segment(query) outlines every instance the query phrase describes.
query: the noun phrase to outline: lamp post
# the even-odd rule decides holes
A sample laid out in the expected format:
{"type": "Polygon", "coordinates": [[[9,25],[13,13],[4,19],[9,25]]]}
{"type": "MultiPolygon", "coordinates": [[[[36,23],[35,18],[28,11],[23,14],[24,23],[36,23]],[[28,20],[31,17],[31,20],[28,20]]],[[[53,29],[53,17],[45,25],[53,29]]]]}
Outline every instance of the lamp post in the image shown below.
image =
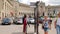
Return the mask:
{"type": "Polygon", "coordinates": [[[36,5],[36,7],[34,11],[34,15],[35,21],[35,34],[38,34],[38,24],[39,26],[38,19],[39,15],[38,6],[39,1],[37,1],[35,5],[36,5]]]}

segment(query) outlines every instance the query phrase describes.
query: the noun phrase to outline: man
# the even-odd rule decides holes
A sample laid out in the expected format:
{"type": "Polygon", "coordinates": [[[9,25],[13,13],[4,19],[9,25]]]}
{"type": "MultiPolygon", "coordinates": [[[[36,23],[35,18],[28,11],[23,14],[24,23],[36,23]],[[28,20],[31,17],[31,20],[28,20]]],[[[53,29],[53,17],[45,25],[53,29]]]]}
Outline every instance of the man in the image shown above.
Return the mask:
{"type": "Polygon", "coordinates": [[[55,25],[54,23],[57,33],[58,34],[60,34],[60,11],[58,14],[58,17],[56,21],[55,20],[55,25]]]}

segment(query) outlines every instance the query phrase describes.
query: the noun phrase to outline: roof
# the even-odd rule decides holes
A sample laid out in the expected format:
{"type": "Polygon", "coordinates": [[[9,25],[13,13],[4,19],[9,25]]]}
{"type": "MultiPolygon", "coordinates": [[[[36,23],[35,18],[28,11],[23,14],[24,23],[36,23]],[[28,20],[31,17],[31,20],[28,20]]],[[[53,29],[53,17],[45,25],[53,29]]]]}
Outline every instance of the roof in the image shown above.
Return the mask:
{"type": "Polygon", "coordinates": [[[46,8],[60,8],[60,5],[56,6],[46,6],[46,8]]]}
{"type": "Polygon", "coordinates": [[[19,6],[22,6],[29,7],[31,6],[26,4],[20,3],[19,2],[19,6]]]}
{"type": "Polygon", "coordinates": [[[30,2],[30,6],[35,6],[36,2],[30,2]]]}

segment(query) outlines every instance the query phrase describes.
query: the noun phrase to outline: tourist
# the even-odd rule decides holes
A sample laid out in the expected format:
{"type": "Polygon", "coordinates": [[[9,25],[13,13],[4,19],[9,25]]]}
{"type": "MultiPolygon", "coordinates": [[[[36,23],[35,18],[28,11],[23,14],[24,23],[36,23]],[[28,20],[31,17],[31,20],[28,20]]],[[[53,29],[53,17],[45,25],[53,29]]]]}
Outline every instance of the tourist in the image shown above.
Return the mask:
{"type": "Polygon", "coordinates": [[[44,16],[44,18],[43,22],[42,27],[44,31],[44,34],[48,34],[48,30],[52,27],[49,26],[51,26],[49,22],[49,20],[47,16],[44,16]]]}
{"type": "Polygon", "coordinates": [[[23,30],[24,34],[27,34],[27,29],[26,31],[27,27],[27,21],[26,17],[28,16],[24,15],[23,20],[23,30]]]}
{"type": "Polygon", "coordinates": [[[56,29],[57,33],[58,34],[60,34],[60,13],[59,11],[58,16],[56,20],[54,25],[56,29]]]}

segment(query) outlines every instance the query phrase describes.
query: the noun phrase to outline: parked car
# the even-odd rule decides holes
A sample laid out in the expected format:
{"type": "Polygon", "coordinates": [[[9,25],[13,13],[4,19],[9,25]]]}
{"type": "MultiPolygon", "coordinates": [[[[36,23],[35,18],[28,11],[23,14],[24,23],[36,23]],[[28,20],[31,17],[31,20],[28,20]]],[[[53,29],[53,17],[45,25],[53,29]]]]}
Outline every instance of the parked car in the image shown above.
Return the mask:
{"type": "Polygon", "coordinates": [[[2,21],[2,25],[10,25],[11,24],[11,20],[8,18],[3,18],[2,21]]]}
{"type": "Polygon", "coordinates": [[[28,18],[28,23],[30,24],[34,24],[34,20],[35,22],[34,18],[28,18]]]}
{"type": "Polygon", "coordinates": [[[21,18],[15,18],[13,21],[14,24],[23,24],[23,19],[21,18]]]}
{"type": "MultiPolygon", "coordinates": [[[[42,17],[40,18],[39,19],[39,23],[42,24],[44,20],[44,18],[42,17]]],[[[51,25],[52,21],[49,16],[48,19],[51,25]]]]}
{"type": "Polygon", "coordinates": [[[44,19],[45,18],[39,18],[38,20],[40,24],[42,24],[44,19]]]}

